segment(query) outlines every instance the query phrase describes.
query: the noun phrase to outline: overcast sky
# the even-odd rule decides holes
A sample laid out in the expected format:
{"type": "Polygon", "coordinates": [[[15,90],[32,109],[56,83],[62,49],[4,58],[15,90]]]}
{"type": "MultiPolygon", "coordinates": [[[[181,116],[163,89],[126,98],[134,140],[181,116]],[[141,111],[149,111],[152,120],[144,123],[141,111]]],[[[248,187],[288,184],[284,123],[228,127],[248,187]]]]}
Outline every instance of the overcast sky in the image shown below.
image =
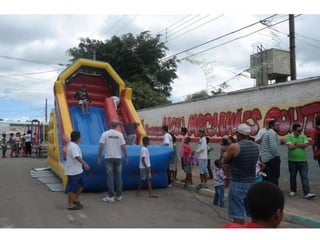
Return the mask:
{"type": "MultiPolygon", "coordinates": [[[[225,91],[232,91],[245,88],[253,87],[255,82],[247,72],[239,74],[250,67],[250,55],[257,52],[257,46],[262,45],[265,49],[276,48],[283,50],[289,50],[289,33],[288,12],[277,14],[274,9],[270,14],[258,14],[242,12],[238,14],[228,10],[217,13],[205,11],[198,14],[189,6],[190,11],[182,11],[171,9],[162,9],[157,13],[152,10],[139,11],[133,12],[129,7],[122,11],[108,9],[105,14],[98,9],[95,13],[86,14],[83,9],[76,11],[63,11],[51,12],[45,9],[32,8],[26,12],[2,11],[0,17],[0,119],[37,119],[44,120],[46,98],[48,103],[48,115],[54,104],[53,85],[59,74],[65,68],[60,64],[67,64],[70,57],[66,55],[66,51],[70,48],[78,46],[80,38],[87,37],[104,41],[115,35],[120,35],[128,33],[138,34],[143,31],[148,30],[153,34],[163,34],[163,40],[168,48],[167,57],[177,54],[177,58],[181,60],[177,70],[178,77],[173,84],[172,99],[175,102],[183,100],[185,96],[204,89],[209,91],[217,87],[225,81],[229,86],[225,91]],[[67,14],[63,13],[82,13],[80,14],[67,14]],[[263,23],[258,22],[267,18],[263,23]]],[[[296,42],[297,78],[319,76],[320,34],[316,29],[320,22],[320,15],[307,13],[301,15],[297,11],[295,20],[296,42]]]]}

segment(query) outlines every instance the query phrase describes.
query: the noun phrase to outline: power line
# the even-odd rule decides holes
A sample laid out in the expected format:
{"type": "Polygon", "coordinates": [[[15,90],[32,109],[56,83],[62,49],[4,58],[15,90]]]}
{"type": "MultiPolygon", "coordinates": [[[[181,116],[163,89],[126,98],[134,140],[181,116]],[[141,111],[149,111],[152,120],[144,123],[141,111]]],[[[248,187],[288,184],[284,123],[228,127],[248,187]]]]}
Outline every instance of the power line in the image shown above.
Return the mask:
{"type": "Polygon", "coordinates": [[[170,40],[170,37],[174,36],[177,32],[178,33],[186,28],[191,26],[200,21],[208,17],[209,16],[211,15],[207,15],[203,17],[199,19],[198,19],[190,24],[186,25],[187,26],[182,27],[169,35],[169,40],[168,41],[170,40]]]}
{"type": "Polygon", "coordinates": [[[131,23],[132,23],[132,21],[139,15],[136,15],[131,19],[124,25],[115,33],[113,34],[115,35],[122,31],[124,29],[131,23]]]}
{"type": "Polygon", "coordinates": [[[39,64],[52,65],[57,65],[57,63],[47,62],[42,60],[40,61],[41,60],[36,60],[21,58],[12,57],[8,56],[0,55],[0,58],[2,58],[6,59],[19,61],[33,63],[39,64]]]}
{"type": "Polygon", "coordinates": [[[186,16],[172,24],[168,27],[167,27],[159,32],[157,33],[160,34],[162,32],[166,32],[167,30],[168,29],[173,26],[184,20],[186,18],[192,15],[193,14],[190,14],[186,16]]]}
{"type": "Polygon", "coordinates": [[[111,28],[112,30],[118,23],[119,25],[119,22],[127,15],[122,15],[115,24],[114,24],[103,34],[107,34],[110,30],[111,32],[111,28]]]}
{"type": "MultiPolygon", "coordinates": [[[[169,30],[172,31],[177,28],[187,23],[196,18],[200,16],[200,14],[199,14],[195,16],[190,19],[186,20],[179,24],[176,24],[178,25],[174,27],[169,30]]],[[[188,15],[191,16],[193,15],[188,15]]],[[[167,30],[169,29],[168,27],[167,30]]]]}
{"type": "MultiPolygon", "coordinates": [[[[310,40],[320,43],[320,40],[313,38],[305,36],[296,32],[295,33],[295,34],[297,38],[297,40],[298,40],[307,45],[311,46],[315,48],[320,49],[320,46],[315,45],[309,42],[301,40],[300,38],[304,38],[310,40]]],[[[277,29],[270,26],[268,26],[270,29],[274,31],[282,34],[288,37],[289,37],[288,33],[283,32],[277,29]]],[[[294,17],[299,17],[303,14],[299,14],[294,17]]]]}
{"type": "Polygon", "coordinates": [[[20,76],[33,75],[46,73],[51,72],[61,71],[64,69],[54,69],[56,70],[52,70],[37,72],[26,73],[18,74],[2,75],[0,75],[0,77],[7,77],[16,76],[20,76]]]}
{"type": "Polygon", "coordinates": [[[278,14],[275,14],[259,21],[253,23],[244,27],[238,29],[223,35],[210,40],[203,43],[187,49],[172,55],[168,57],[163,58],[162,60],[166,60],[179,55],[183,53],[187,52],[194,49],[207,44],[209,43],[220,39],[233,34],[255,25],[261,23],[261,21],[272,18],[273,17],[277,15],[278,14]]]}
{"type": "MultiPolygon", "coordinates": [[[[196,53],[189,56],[188,57],[192,57],[203,53],[211,50],[222,46],[235,41],[249,36],[256,33],[266,29],[269,27],[265,27],[263,28],[262,28],[258,30],[252,32],[241,36],[225,42],[209,48],[196,53]]],[[[271,26],[273,26],[277,25],[286,21],[288,21],[288,19],[281,21],[276,23],[271,26]]],[[[179,59],[180,61],[186,59],[184,58],[188,58],[186,57],[179,59]]]]}
{"type": "MultiPolygon", "coordinates": [[[[95,34],[97,34],[95,33],[99,30],[94,31],[92,34],[90,34],[88,38],[90,38],[95,34]]],[[[103,21],[103,24],[108,18],[107,16],[103,21]]]]}
{"type": "Polygon", "coordinates": [[[173,38],[170,38],[166,41],[170,41],[175,39],[189,32],[199,28],[207,24],[216,20],[224,15],[225,14],[222,14],[218,16],[217,17],[206,22],[196,27],[184,32],[173,38]]]}
{"type": "Polygon", "coordinates": [[[296,33],[296,36],[299,37],[311,40],[315,41],[320,43],[320,40],[309,37],[296,33]]]}

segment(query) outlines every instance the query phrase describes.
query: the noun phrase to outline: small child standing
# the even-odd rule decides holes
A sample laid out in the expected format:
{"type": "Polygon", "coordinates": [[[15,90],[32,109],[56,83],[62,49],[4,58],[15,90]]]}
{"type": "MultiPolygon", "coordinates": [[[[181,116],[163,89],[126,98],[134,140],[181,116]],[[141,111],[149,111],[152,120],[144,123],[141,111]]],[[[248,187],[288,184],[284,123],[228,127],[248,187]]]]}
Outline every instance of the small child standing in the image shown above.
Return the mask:
{"type": "Polygon", "coordinates": [[[214,175],[213,173],[214,178],[214,182],[215,192],[213,200],[213,205],[216,206],[224,207],[224,181],[226,177],[222,168],[222,161],[218,159],[216,159],[214,163],[215,164],[214,175]]]}
{"type": "Polygon", "coordinates": [[[13,157],[13,154],[14,152],[16,156],[16,143],[14,133],[10,133],[9,141],[10,149],[11,147],[10,157],[13,157]]]}
{"type": "Polygon", "coordinates": [[[151,165],[149,151],[147,147],[148,146],[150,142],[149,138],[145,136],[142,140],[143,144],[143,145],[140,151],[140,160],[139,164],[140,172],[140,181],[139,181],[136,195],[139,196],[140,196],[140,194],[142,183],[143,182],[147,180],[148,189],[149,193],[149,197],[154,198],[158,198],[158,196],[154,195],[152,190],[151,179],[151,165]]]}
{"type": "Polygon", "coordinates": [[[2,152],[2,158],[6,158],[7,145],[6,134],[2,134],[1,144],[2,152]]]}
{"type": "Polygon", "coordinates": [[[175,138],[174,134],[171,134],[173,142],[173,148],[174,152],[173,153],[170,161],[169,168],[170,177],[171,181],[173,181],[177,180],[177,164],[179,159],[178,150],[178,145],[176,141],[176,136],[175,138]]]}
{"type": "Polygon", "coordinates": [[[256,182],[261,182],[263,181],[263,177],[266,177],[266,175],[263,171],[265,167],[265,164],[261,161],[259,159],[256,165],[256,182]]]}
{"type": "Polygon", "coordinates": [[[193,183],[192,180],[192,170],[191,161],[190,157],[192,153],[192,151],[191,147],[189,143],[190,143],[191,139],[190,137],[185,137],[183,145],[183,169],[186,174],[185,187],[188,185],[193,183]]]}

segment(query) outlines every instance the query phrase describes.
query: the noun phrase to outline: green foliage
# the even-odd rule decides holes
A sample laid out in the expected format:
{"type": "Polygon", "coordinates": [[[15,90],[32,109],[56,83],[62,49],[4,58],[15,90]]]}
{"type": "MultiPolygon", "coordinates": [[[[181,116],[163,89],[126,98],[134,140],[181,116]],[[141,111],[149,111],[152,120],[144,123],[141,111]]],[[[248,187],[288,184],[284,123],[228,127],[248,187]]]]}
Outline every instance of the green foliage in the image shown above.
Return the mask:
{"type": "Polygon", "coordinates": [[[190,101],[200,99],[205,98],[209,96],[206,90],[201,90],[201,91],[188,95],[185,97],[185,101],[190,101]]]}
{"type": "Polygon", "coordinates": [[[211,94],[213,95],[217,95],[225,92],[224,90],[228,88],[229,86],[227,82],[224,82],[220,84],[217,88],[213,88],[213,90],[211,90],[211,94]]]}
{"type": "Polygon", "coordinates": [[[169,103],[168,99],[171,95],[173,79],[177,78],[176,72],[177,66],[177,62],[176,58],[171,58],[167,60],[160,60],[165,57],[167,48],[164,43],[160,41],[160,35],[153,37],[147,30],[136,36],[130,33],[120,36],[122,37],[114,36],[109,40],[102,41],[85,38],[80,39],[78,47],[71,48],[67,51],[72,57],[72,61],[81,58],[88,58],[92,59],[95,55],[96,60],[108,62],[116,71],[128,87],[133,88],[133,102],[136,108],[138,109],[156,106],[169,103]]]}

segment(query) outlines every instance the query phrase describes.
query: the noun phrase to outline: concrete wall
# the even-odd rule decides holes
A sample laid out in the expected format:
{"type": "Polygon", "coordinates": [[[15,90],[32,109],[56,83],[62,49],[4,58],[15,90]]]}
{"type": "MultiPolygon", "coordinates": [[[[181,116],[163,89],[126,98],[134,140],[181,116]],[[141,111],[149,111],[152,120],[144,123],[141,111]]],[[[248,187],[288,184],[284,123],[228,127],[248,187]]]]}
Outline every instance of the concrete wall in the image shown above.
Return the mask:
{"type": "Polygon", "coordinates": [[[149,109],[139,110],[138,114],[144,126],[148,136],[155,140],[159,139],[162,135],[161,126],[165,124],[169,126],[169,131],[179,136],[180,128],[184,126],[188,128],[188,135],[192,137],[197,137],[197,129],[201,127],[205,128],[212,142],[219,142],[222,136],[233,134],[234,129],[239,124],[244,122],[249,124],[251,128],[251,135],[255,136],[259,130],[264,124],[264,120],[269,117],[276,118],[281,125],[279,135],[283,137],[289,133],[291,128],[294,123],[299,123],[303,125],[304,133],[309,137],[310,131],[314,124],[314,116],[320,113],[320,77],[313,78],[303,79],[261,87],[236,91],[215,96],[200,100],[184,103],[180,103],[149,109]]]}

